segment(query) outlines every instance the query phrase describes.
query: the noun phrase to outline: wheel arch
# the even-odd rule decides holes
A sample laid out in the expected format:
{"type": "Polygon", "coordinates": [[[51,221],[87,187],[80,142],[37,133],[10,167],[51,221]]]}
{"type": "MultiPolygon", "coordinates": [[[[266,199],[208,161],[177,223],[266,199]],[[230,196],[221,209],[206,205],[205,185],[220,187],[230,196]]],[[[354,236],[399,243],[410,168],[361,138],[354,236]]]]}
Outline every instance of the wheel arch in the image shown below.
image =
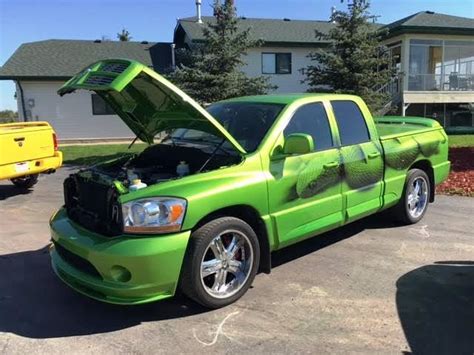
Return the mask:
{"type": "Polygon", "coordinates": [[[191,229],[194,231],[210,221],[220,217],[233,217],[238,218],[249,224],[256,234],[260,245],[260,263],[258,272],[261,272],[269,274],[271,271],[271,255],[268,232],[264,222],[256,209],[249,205],[235,205],[222,208],[212,212],[201,218],[197,224],[191,229]]]}
{"type": "Polygon", "coordinates": [[[430,191],[429,202],[434,202],[435,198],[435,188],[434,171],[431,163],[429,160],[423,159],[424,160],[419,160],[414,163],[409,169],[410,170],[415,169],[419,169],[423,171],[428,175],[430,186],[430,191]]]}

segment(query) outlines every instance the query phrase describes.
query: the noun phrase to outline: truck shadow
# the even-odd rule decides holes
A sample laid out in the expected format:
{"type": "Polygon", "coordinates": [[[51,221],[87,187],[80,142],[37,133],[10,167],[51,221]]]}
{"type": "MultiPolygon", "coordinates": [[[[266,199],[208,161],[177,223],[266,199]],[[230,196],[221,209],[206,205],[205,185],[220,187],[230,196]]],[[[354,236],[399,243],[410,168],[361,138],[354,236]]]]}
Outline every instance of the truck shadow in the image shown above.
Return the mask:
{"type": "Polygon", "coordinates": [[[402,327],[413,354],[474,354],[474,261],[442,261],[416,269],[400,277],[396,284],[397,288],[396,301],[398,312],[402,327]]]}
{"type": "Polygon", "coordinates": [[[42,249],[6,255],[0,255],[0,269],[2,273],[0,280],[0,332],[9,332],[22,336],[32,338],[50,338],[94,334],[114,331],[138,325],[143,322],[184,317],[200,313],[206,310],[191,301],[179,296],[169,300],[141,306],[116,306],[95,301],[78,294],[62,283],[54,274],[50,266],[48,247],[42,249]]]}
{"type": "Polygon", "coordinates": [[[30,194],[33,190],[31,189],[18,188],[12,184],[0,184],[0,201],[5,200],[14,196],[30,194]]]}
{"type": "MultiPolygon", "coordinates": [[[[172,299],[151,304],[136,306],[116,306],[95,301],[76,293],[60,281],[51,270],[48,247],[37,250],[0,255],[0,268],[3,272],[0,278],[0,332],[9,332],[29,338],[51,338],[104,333],[132,327],[144,322],[187,317],[208,311],[202,307],[182,296],[177,296],[172,299]]],[[[355,235],[366,228],[378,228],[390,226],[390,222],[371,217],[366,219],[286,248],[284,253],[275,253],[272,257],[273,266],[277,267],[283,264],[355,235]]]]}

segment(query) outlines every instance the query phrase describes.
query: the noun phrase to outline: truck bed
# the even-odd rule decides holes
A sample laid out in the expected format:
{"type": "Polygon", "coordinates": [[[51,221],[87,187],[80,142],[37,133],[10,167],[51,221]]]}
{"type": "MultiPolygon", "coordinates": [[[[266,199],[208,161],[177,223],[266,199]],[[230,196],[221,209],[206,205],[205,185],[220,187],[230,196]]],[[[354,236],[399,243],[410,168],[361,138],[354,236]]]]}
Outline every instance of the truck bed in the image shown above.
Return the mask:
{"type": "Polygon", "coordinates": [[[383,116],[385,117],[374,117],[375,124],[381,140],[393,139],[398,137],[419,134],[442,128],[441,125],[436,121],[431,119],[416,117],[383,116]]]}

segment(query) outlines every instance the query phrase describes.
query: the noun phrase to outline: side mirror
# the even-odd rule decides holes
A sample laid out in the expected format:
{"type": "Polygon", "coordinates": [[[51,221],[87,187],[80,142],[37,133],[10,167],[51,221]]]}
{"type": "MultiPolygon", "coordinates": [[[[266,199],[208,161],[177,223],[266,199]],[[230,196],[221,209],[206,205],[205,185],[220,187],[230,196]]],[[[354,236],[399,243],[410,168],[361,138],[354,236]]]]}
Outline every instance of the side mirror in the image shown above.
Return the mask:
{"type": "Polygon", "coordinates": [[[306,154],[314,151],[314,143],[313,139],[310,135],[302,133],[294,133],[286,137],[283,149],[285,155],[298,154],[306,154]]]}

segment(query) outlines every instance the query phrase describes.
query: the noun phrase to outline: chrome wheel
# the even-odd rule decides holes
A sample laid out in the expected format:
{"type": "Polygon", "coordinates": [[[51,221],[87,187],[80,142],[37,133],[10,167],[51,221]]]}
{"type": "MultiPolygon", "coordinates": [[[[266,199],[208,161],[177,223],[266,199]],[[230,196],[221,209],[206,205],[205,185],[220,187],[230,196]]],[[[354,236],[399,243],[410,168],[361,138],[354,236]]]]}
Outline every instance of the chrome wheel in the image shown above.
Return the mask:
{"type": "Polygon", "coordinates": [[[220,298],[226,298],[231,296],[238,292],[245,284],[251,272],[254,260],[254,252],[249,239],[244,233],[236,230],[227,230],[212,239],[205,252],[201,262],[201,268],[200,272],[202,284],[206,292],[213,297],[220,298]]]}
{"type": "Polygon", "coordinates": [[[425,178],[421,176],[417,176],[413,181],[408,191],[407,196],[407,205],[408,211],[411,217],[416,219],[422,215],[426,208],[428,201],[428,184],[425,178]]]}

